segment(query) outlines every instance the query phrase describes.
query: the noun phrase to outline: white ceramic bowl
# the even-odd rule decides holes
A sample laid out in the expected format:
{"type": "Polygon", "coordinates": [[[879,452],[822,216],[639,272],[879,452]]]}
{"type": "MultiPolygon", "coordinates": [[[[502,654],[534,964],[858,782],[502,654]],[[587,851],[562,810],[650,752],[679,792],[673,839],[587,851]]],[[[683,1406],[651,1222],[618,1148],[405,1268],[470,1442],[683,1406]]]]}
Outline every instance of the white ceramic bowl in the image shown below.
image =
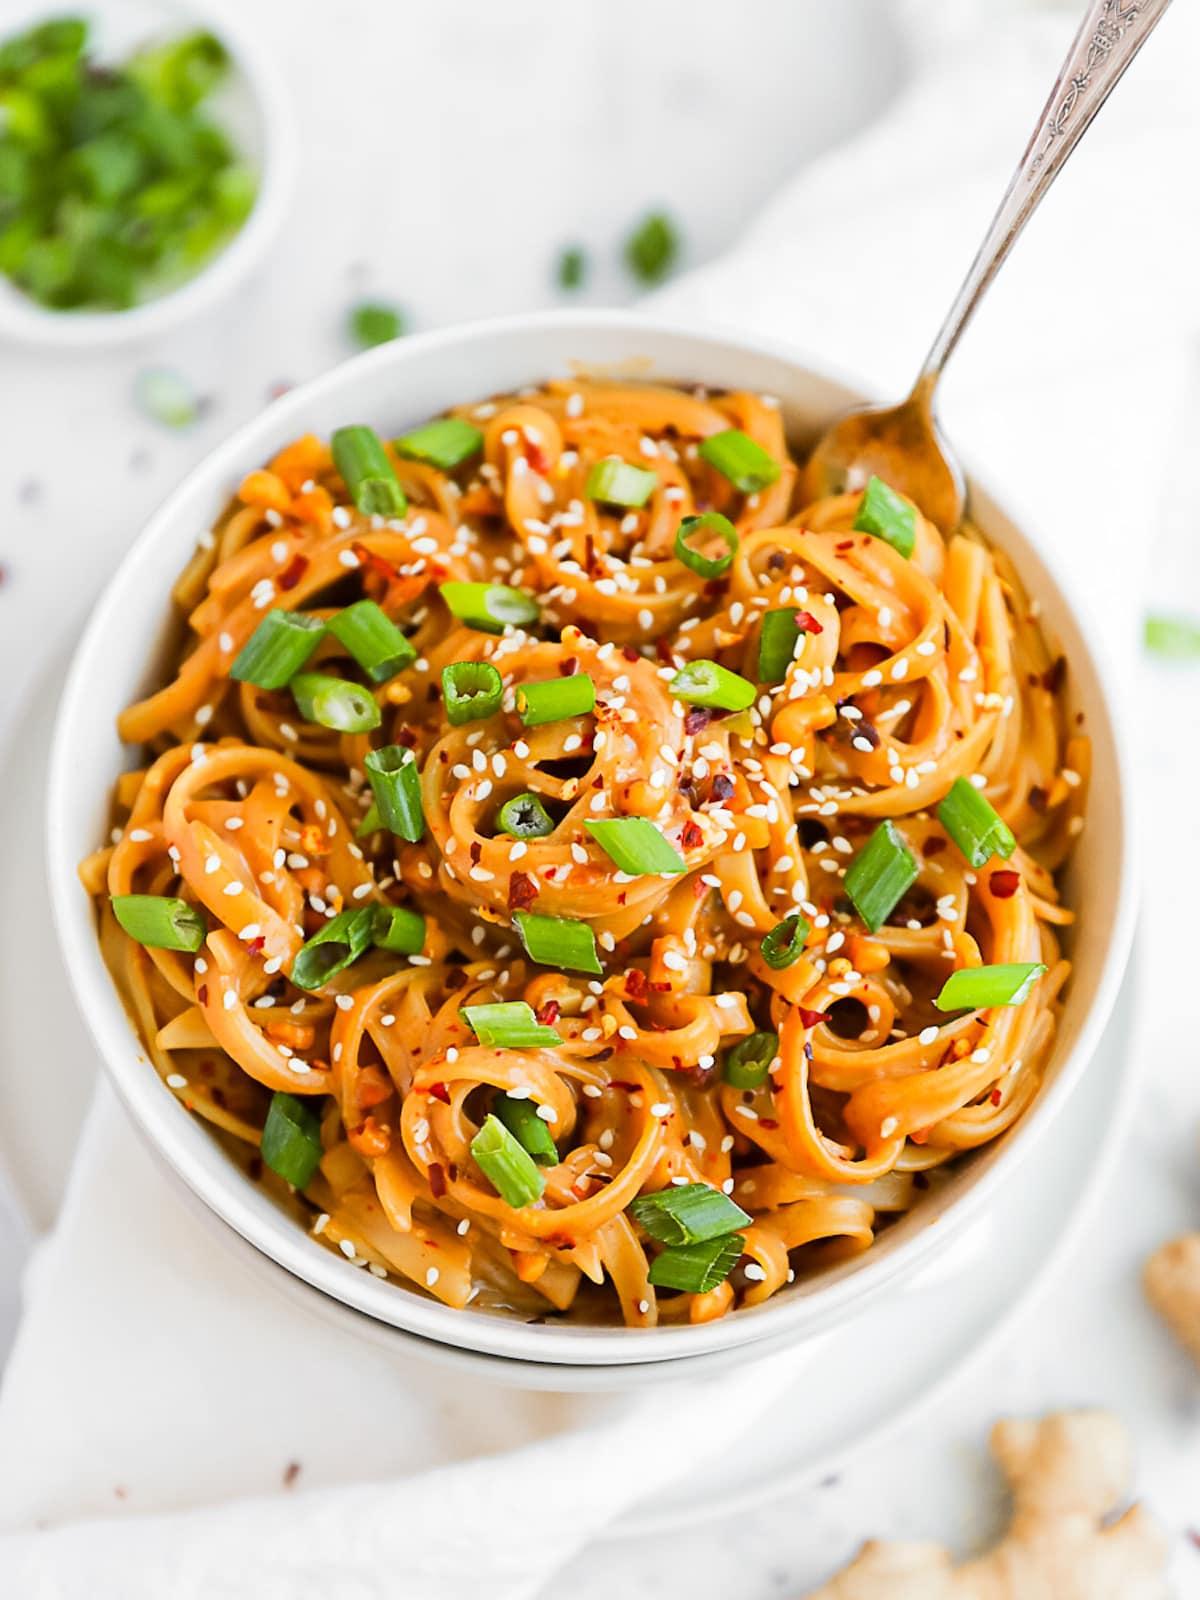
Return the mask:
{"type": "MultiPolygon", "coordinates": [[[[232,64],[229,79],[214,99],[214,116],[232,136],[238,149],[259,173],[259,189],[253,208],[239,231],[185,282],[125,311],[57,311],[43,308],[0,274],[0,336],[47,348],[74,350],[105,348],[162,333],[225,298],[262,258],[279,230],[294,186],[297,164],[295,131],[288,97],[274,59],[220,0],[92,0],[78,9],[93,23],[93,45],[102,60],[119,60],[146,40],[169,38],[202,27],[215,33],[228,48],[232,64]]],[[[24,0],[0,17],[0,38],[17,33],[55,10],[44,0],[24,0]]]]}
{"type": "Polygon", "coordinates": [[[797,1284],[761,1305],[705,1325],[638,1330],[543,1324],[445,1307],[430,1298],[368,1275],[318,1244],[227,1158],[200,1120],[187,1114],[144,1055],[99,954],[91,906],[76,877],[76,863],[105,837],[112,784],[133,758],[113,732],[118,711],[154,683],[158,654],[168,634],[170,584],[243,475],[304,430],[326,435],[349,418],[367,419],[393,434],[465,399],[513,389],[576,369],[765,391],[779,396],[792,438],[800,443],[862,395],[777,348],[694,331],[628,313],[561,312],[489,322],[399,341],[364,354],[280,399],[197,467],[154,517],[131,549],[92,615],[62,697],[50,770],[48,851],[55,918],[75,993],[119,1094],[146,1137],[185,1184],[237,1233],[305,1283],[388,1326],[460,1349],[524,1361],[616,1368],[730,1351],[757,1342],[764,1349],[829,1328],[908,1270],[946,1248],[952,1236],[987,1204],[1001,1176],[1040,1146],[1039,1159],[1053,1159],[1049,1133],[1105,1026],[1126,960],[1135,911],[1129,801],[1101,636],[1067,597],[1071,576],[1052,571],[1049,545],[1037,547],[976,481],[971,486],[973,514],[990,539],[1009,552],[1042,609],[1045,627],[1071,662],[1066,693],[1094,742],[1094,773],[1088,822],[1069,874],[1068,897],[1083,913],[1072,946],[1075,969],[1046,1083],[1030,1110],[1006,1137],[960,1161],[950,1182],[886,1231],[866,1254],[797,1284]]]}

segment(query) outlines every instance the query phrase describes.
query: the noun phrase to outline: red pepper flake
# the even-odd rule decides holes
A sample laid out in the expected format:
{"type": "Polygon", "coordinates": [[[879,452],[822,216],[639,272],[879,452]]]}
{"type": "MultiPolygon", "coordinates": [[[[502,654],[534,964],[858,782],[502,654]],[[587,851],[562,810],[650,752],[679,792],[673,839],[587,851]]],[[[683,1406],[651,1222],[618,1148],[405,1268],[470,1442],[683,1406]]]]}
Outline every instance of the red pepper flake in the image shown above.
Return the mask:
{"type": "Polygon", "coordinates": [[[278,574],[276,582],[279,589],[285,591],[295,588],[309,565],[309,558],[297,552],[293,557],[289,564],[278,574]]]}
{"type": "Polygon", "coordinates": [[[1000,1088],[996,1087],[990,1092],[989,1101],[993,1107],[999,1107],[1002,1101],[1002,1094],[1000,1088]]]}
{"type": "Polygon", "coordinates": [[[545,1026],[552,1026],[558,1019],[560,1012],[560,1005],[556,1000],[550,999],[535,1012],[537,1022],[545,1026]]]}
{"type": "Polygon", "coordinates": [[[735,791],[735,785],[731,775],[719,773],[712,778],[711,791],[713,800],[722,802],[732,797],[735,791]]]}
{"type": "Polygon", "coordinates": [[[989,887],[994,897],[1001,899],[1007,899],[1013,897],[1022,880],[1019,872],[1009,869],[993,871],[989,878],[989,887]]]}
{"type": "Polygon", "coordinates": [[[631,663],[635,663],[641,660],[640,652],[634,647],[630,645],[626,645],[622,647],[621,652],[625,660],[631,663]]]}
{"type": "Polygon", "coordinates": [[[758,1121],[758,1126],[767,1130],[776,1130],[779,1126],[777,1119],[759,1116],[758,1121]]]}
{"type": "Polygon", "coordinates": [[[206,985],[200,985],[196,991],[198,1001],[202,1007],[208,1003],[208,991],[206,985]]]}
{"type": "Polygon", "coordinates": [[[429,1097],[435,1099],[444,1104],[450,1104],[450,1096],[446,1083],[439,1081],[427,1087],[426,1093],[429,1097]]]}
{"type": "Polygon", "coordinates": [[[265,936],[259,935],[251,940],[247,941],[247,950],[254,955],[261,954],[265,946],[265,936]]]}
{"type": "Polygon", "coordinates": [[[798,631],[813,635],[819,635],[823,633],[823,625],[809,612],[805,610],[795,612],[795,624],[798,631]]]}
{"type": "Polygon", "coordinates": [[[538,889],[533,879],[526,873],[518,871],[509,875],[508,906],[509,910],[527,909],[537,897],[538,889]]]}
{"type": "Polygon", "coordinates": [[[417,743],[418,737],[417,732],[413,729],[406,726],[399,729],[395,736],[395,742],[406,748],[414,748],[417,743]]]}
{"type": "Polygon", "coordinates": [[[284,1489],[293,1487],[301,1472],[301,1463],[294,1460],[289,1462],[285,1468],[282,1480],[284,1489]]]}
{"type": "Polygon", "coordinates": [[[798,1008],[802,1023],[805,1028],[812,1028],[828,1020],[828,1013],[812,1010],[802,1006],[798,1008]]]}
{"type": "Polygon", "coordinates": [[[647,976],[640,968],[629,968],[624,975],[624,986],[627,999],[636,1002],[641,1002],[646,999],[649,987],[647,976]]]}
{"type": "Polygon", "coordinates": [[[947,848],[948,842],[946,838],[936,835],[929,835],[922,844],[922,853],[924,857],[929,858],[939,854],[947,848]]]}
{"type": "Polygon", "coordinates": [[[569,677],[575,674],[578,666],[578,661],[576,657],[572,656],[560,661],[558,669],[560,675],[564,677],[569,677]]]}
{"type": "Polygon", "coordinates": [[[432,1163],[428,1170],[428,1178],[431,1195],[436,1199],[442,1197],[446,1192],[447,1187],[444,1169],[439,1163],[432,1163]]]}
{"type": "Polygon", "coordinates": [[[839,553],[843,553],[852,549],[855,541],[851,539],[837,542],[834,549],[839,553]]]}
{"type": "Polygon", "coordinates": [[[694,736],[706,729],[712,720],[712,713],[710,709],[698,706],[691,706],[685,714],[684,723],[685,733],[690,736],[694,736]]]}
{"type": "Polygon", "coordinates": [[[667,981],[653,981],[650,985],[651,990],[658,992],[670,992],[672,987],[671,983],[667,981]]]}
{"type": "Polygon", "coordinates": [[[351,546],[353,553],[358,557],[360,564],[390,582],[399,581],[401,576],[398,568],[392,563],[372,550],[367,545],[355,540],[351,546]]]}
{"type": "Polygon", "coordinates": [[[531,469],[544,477],[549,470],[549,459],[539,443],[532,440],[526,433],[524,448],[524,453],[531,469]]]}
{"type": "Polygon", "coordinates": [[[469,848],[469,853],[472,864],[477,864],[480,860],[482,849],[482,844],[480,840],[473,840],[469,848]]]}
{"type": "Polygon", "coordinates": [[[700,848],[704,842],[704,834],[700,827],[693,819],[689,818],[685,823],[681,831],[680,838],[681,846],[686,850],[694,850],[700,848]]]}
{"type": "Polygon", "coordinates": [[[693,880],[693,895],[696,900],[703,899],[709,891],[710,886],[704,883],[701,876],[697,875],[693,880]]]}
{"type": "Polygon", "coordinates": [[[674,656],[670,640],[665,636],[660,636],[654,642],[655,654],[664,665],[674,665],[674,656]]]}

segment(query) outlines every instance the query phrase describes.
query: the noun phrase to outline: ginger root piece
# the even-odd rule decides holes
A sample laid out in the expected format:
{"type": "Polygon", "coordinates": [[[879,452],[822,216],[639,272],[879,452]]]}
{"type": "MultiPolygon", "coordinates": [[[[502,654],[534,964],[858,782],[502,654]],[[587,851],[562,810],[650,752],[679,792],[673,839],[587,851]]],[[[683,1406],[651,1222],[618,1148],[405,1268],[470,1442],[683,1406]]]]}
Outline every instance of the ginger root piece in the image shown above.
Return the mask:
{"type": "Polygon", "coordinates": [[[1013,1517],[1007,1536],[983,1556],[956,1567],[945,1549],[930,1543],[868,1543],[851,1565],[806,1600],[1166,1600],[1166,1542],[1149,1515],[1136,1506],[1109,1524],[1105,1520],[1126,1492],[1131,1474],[1129,1440],[1121,1423],[1101,1411],[1053,1415],[1041,1421],[1000,1421],[991,1432],[991,1449],[1012,1489],[1013,1517]]]}
{"type": "Polygon", "coordinates": [[[1148,1261],[1144,1274],[1144,1286],[1148,1299],[1196,1360],[1200,1363],[1200,1232],[1171,1241],[1160,1247],[1148,1261]]]}

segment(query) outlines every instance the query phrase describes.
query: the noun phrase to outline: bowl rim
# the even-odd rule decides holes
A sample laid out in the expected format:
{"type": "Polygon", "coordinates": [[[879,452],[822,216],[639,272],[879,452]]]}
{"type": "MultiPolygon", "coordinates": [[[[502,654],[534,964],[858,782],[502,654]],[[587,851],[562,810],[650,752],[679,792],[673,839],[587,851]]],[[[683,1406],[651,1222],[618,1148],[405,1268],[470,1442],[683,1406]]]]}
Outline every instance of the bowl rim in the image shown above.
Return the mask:
{"type": "Polygon", "coordinates": [[[215,491],[262,454],[261,439],[283,426],[302,430],[306,411],[343,389],[352,398],[357,377],[462,347],[536,334],[677,341],[691,346],[696,360],[769,360],[861,396],[870,389],[782,341],[640,311],[552,310],[454,325],[363,352],[298,387],[237,429],[191,470],[148,521],[108,581],[77,646],[59,703],[49,762],[47,860],[54,924],[75,998],[119,1096],[144,1135],[190,1189],[233,1230],[300,1280],[384,1323],[434,1341],[521,1361],[618,1365],[678,1359],[778,1337],[791,1327],[797,1337],[822,1330],[893,1279],[914,1269],[986,1204],[1001,1180],[1044,1134],[1094,1050],[1119,989],[1133,933],[1136,883],[1131,781],[1115,669],[1101,646],[1102,634],[1047,544],[1024,531],[1034,525],[1008,502],[1000,502],[969,472],[972,489],[1004,518],[1046,571],[1081,639],[1111,745],[1117,780],[1119,884],[1092,1000],[1073,1044],[991,1162],[937,1218],[886,1253],[865,1252],[845,1274],[793,1298],[784,1295],[714,1323],[640,1330],[591,1326],[538,1326],[462,1312],[354,1270],[319,1245],[255,1189],[201,1124],[180,1107],[144,1054],[105,967],[97,959],[94,923],[77,879],[67,795],[78,777],[71,729],[87,715],[93,659],[119,630],[122,589],[160,538],[169,537],[194,492],[215,491]]]}
{"type": "MultiPolygon", "coordinates": [[[[235,288],[270,247],[286,215],[298,171],[297,138],[292,105],[280,68],[256,34],[223,0],[158,0],[162,8],[217,33],[226,46],[254,104],[260,120],[262,143],[258,191],[250,213],[235,234],[189,277],[163,294],[121,311],[57,311],[42,307],[5,279],[0,279],[0,338],[48,350],[77,351],[107,348],[160,334],[208,308],[235,288]]],[[[117,9],[111,0],[99,0],[90,8],[101,17],[117,9]]]]}

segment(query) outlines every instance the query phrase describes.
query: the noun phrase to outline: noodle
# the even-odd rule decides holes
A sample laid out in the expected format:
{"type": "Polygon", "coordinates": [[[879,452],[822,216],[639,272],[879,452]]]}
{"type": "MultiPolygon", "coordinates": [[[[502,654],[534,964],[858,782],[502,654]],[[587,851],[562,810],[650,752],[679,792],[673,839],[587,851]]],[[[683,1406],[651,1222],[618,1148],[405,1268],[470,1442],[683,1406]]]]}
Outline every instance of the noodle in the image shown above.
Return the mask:
{"type": "MultiPolygon", "coordinates": [[[[1007,560],[967,527],[947,541],[917,511],[912,557],[855,527],[859,493],[806,503],[777,405],[756,395],[594,382],[558,382],[456,413],[482,430],[481,456],[447,471],[388,451],[409,505],[397,518],[358,512],[324,442],[305,436],[249,477],[173,592],[188,633],[168,682],[121,715],[119,733],[147,755],[118,785],[116,840],[82,865],[106,956],[154,1065],[176,1096],[350,1261],[448,1304],[637,1325],[709,1319],[766,1299],[821,1262],[866,1250],[957,1155],[1001,1136],[1037,1095],[1067,976],[1055,875],[1082,825],[1089,749],[1064,723],[1061,677],[1007,560]],[[229,667],[272,608],[328,617],[368,597],[407,633],[417,660],[370,691],[383,715],[374,733],[339,733],[302,717],[290,693],[231,679],[229,667]],[[660,1246],[629,1211],[636,1197],[685,1184],[711,1185],[748,1212],[739,1264],[716,1289],[673,1292],[649,1281],[660,1246]],[[498,1093],[533,1101],[557,1150],[537,1203],[509,1205],[473,1158],[472,1143],[498,1093]],[[300,946],[340,911],[375,905],[409,905],[426,918],[420,954],[371,950],[320,987],[289,982],[300,946]],[[301,1097],[320,1114],[321,1165],[297,1200],[257,1155],[267,1109],[275,1092],[301,1097]],[[916,861],[916,880],[873,933],[846,894],[845,870],[884,818],[916,861]],[[385,743],[414,752],[426,829],[416,843],[362,825],[373,797],[364,758],[385,743]],[[1011,858],[972,869],[935,814],[957,778],[972,780],[1017,837],[1011,858]],[[207,934],[199,954],[142,945],[117,926],[109,896],[176,895],[203,911],[207,934]],[[951,971],[995,963],[1043,963],[1028,999],[947,1016],[933,1002],[951,971]],[[438,590],[447,580],[510,584],[538,599],[538,621],[492,634],[455,620],[438,590]],[[604,973],[561,972],[526,960],[513,915],[526,910],[587,925],[604,973]],[[674,875],[620,871],[584,824],[617,816],[648,818],[684,863],[674,875]],[[443,667],[491,662],[504,680],[503,705],[480,721],[450,722],[440,686],[443,667]],[[745,495],[698,452],[699,443],[735,427],[780,464],[775,482],[745,495]],[[560,1042],[519,1049],[482,1041],[462,1008],[523,999],[560,1042]],[[724,573],[707,578],[675,553],[681,519],[714,510],[733,521],[737,550],[724,573]],[[703,658],[756,684],[754,704],[731,714],[676,698],[675,671],[703,658]],[[526,727],[517,712],[520,686],[579,674],[594,684],[594,711],[526,727]],[[612,456],[655,476],[644,507],[608,506],[586,494],[590,469],[612,456]],[[763,614],[790,607],[804,620],[784,682],[759,681],[763,614]],[[779,1036],[769,1071],[753,1088],[726,1081],[728,1052],[755,1030],[779,1036]],[[503,802],[526,793],[542,802],[551,831],[517,840],[496,823],[503,802]],[[773,966],[759,944],[794,912],[808,929],[796,960],[773,966]]],[[[325,631],[306,670],[363,679],[348,651],[325,631]]]]}

